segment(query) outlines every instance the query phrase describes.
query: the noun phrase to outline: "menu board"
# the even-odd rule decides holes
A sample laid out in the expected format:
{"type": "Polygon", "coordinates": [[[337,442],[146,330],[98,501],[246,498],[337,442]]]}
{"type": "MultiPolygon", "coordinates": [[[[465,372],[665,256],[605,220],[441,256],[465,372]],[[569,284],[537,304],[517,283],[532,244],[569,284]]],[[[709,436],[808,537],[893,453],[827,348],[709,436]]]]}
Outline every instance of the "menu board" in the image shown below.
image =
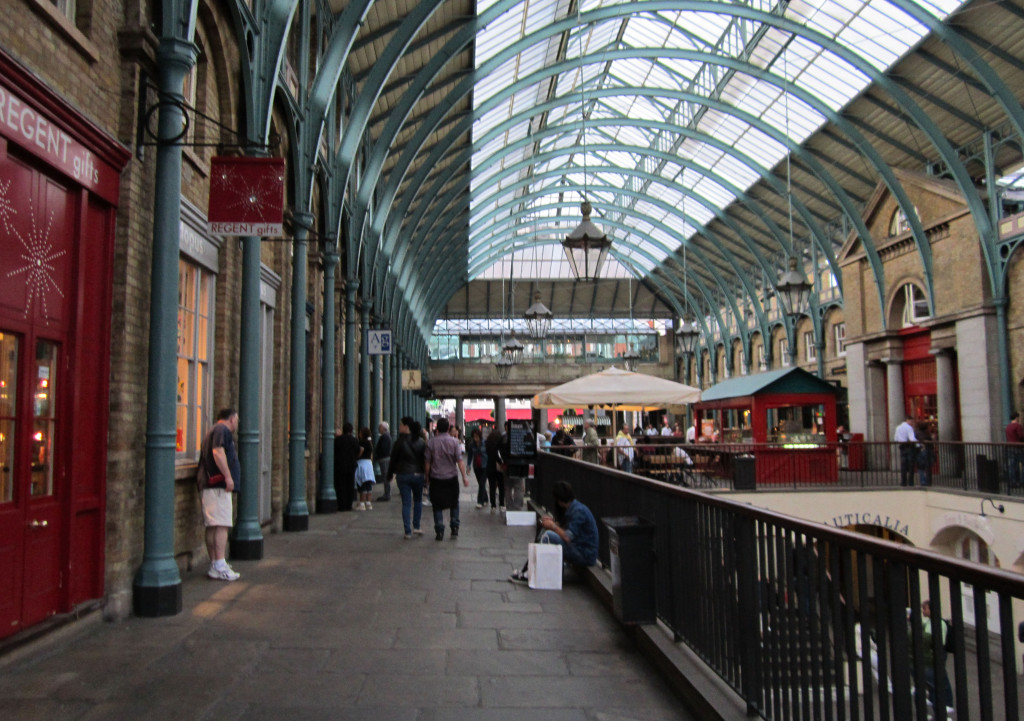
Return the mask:
{"type": "Polygon", "coordinates": [[[509,432],[509,452],[512,459],[533,459],[536,455],[536,441],[531,422],[526,420],[511,420],[509,432]]]}

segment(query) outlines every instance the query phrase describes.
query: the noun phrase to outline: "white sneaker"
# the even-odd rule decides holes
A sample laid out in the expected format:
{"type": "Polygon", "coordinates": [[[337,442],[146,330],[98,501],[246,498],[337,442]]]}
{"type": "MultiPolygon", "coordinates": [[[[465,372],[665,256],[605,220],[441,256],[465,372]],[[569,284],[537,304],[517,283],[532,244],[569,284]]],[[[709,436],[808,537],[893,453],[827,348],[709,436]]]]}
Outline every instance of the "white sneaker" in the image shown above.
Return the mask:
{"type": "Polygon", "coordinates": [[[357,511],[365,511],[366,509],[366,503],[364,502],[360,502],[356,508],[357,511]]]}
{"type": "Polygon", "coordinates": [[[366,502],[365,505],[366,510],[372,510],[372,503],[370,502],[366,502]]]}
{"type": "Polygon", "coordinates": [[[218,569],[212,566],[211,566],[207,574],[210,579],[221,580],[231,582],[239,579],[241,575],[226,565],[223,569],[218,569]]]}
{"type": "Polygon", "coordinates": [[[500,506],[499,509],[500,512],[505,513],[506,511],[506,507],[504,506],[500,506]]]}

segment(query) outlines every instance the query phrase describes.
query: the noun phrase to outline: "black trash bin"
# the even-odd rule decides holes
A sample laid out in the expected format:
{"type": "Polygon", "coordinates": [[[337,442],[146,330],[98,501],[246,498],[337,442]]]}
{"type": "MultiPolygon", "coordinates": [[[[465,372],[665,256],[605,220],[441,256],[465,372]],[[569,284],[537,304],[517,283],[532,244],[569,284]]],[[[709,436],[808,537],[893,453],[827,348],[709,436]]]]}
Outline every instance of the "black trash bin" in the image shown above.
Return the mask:
{"type": "Polygon", "coordinates": [[[751,454],[743,454],[736,456],[733,460],[733,490],[751,491],[756,490],[756,457],[751,454]]]}
{"type": "Polygon", "coordinates": [[[978,488],[978,492],[998,494],[1000,492],[999,481],[999,466],[997,461],[979,453],[976,457],[976,468],[978,488]]]}
{"type": "Polygon", "coordinates": [[[614,613],[621,622],[628,624],[650,624],[656,621],[655,597],[654,540],[654,523],[636,516],[602,518],[608,530],[608,543],[612,578],[613,606],[614,613]]]}

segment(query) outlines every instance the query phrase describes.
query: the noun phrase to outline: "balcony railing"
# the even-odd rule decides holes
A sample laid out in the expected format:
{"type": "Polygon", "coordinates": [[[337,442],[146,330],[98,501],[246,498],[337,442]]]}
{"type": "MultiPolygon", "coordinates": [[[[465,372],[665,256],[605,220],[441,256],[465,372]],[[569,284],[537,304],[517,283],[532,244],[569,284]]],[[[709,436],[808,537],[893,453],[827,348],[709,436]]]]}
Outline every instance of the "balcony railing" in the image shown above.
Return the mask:
{"type": "MultiPolygon", "coordinates": [[[[696,487],[733,488],[744,463],[751,464],[755,488],[812,488],[828,485],[863,488],[893,487],[901,485],[901,451],[898,444],[886,442],[855,442],[811,444],[675,443],[678,439],[659,436],[637,439],[631,472],[650,478],[696,487]]],[[[964,490],[996,495],[1024,496],[1024,450],[1009,444],[991,443],[934,442],[913,450],[914,467],[911,475],[912,485],[928,485],[947,490],[964,490]]],[[[602,465],[614,466],[614,446],[601,446],[602,465]]],[[[576,448],[565,447],[552,450],[575,452],[576,448]]]]}
{"type": "MultiPolygon", "coordinates": [[[[948,719],[1017,720],[1022,716],[1015,636],[1024,605],[1024,577],[737,503],[725,497],[672,486],[552,453],[541,453],[530,493],[542,504],[553,508],[551,487],[555,480],[570,480],[579,499],[598,517],[640,516],[655,525],[656,614],[677,642],[687,645],[745,701],[749,712],[766,719],[948,719]],[[923,616],[922,602],[930,599],[931,618],[923,616]]],[[[601,524],[601,560],[608,567],[607,531],[601,524]]]]}

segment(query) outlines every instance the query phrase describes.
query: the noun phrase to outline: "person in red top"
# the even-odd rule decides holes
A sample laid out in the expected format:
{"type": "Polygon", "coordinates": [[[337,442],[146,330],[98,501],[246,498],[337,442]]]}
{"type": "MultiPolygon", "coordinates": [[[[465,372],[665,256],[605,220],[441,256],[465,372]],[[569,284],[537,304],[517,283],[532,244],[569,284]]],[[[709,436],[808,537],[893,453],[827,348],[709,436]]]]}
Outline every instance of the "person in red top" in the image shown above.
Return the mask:
{"type": "Polygon", "coordinates": [[[1010,488],[1022,488],[1022,465],[1024,465],[1024,427],[1020,424],[1020,412],[1014,412],[1009,423],[1005,429],[1006,442],[1010,444],[1008,448],[1008,478],[1010,488]]]}

